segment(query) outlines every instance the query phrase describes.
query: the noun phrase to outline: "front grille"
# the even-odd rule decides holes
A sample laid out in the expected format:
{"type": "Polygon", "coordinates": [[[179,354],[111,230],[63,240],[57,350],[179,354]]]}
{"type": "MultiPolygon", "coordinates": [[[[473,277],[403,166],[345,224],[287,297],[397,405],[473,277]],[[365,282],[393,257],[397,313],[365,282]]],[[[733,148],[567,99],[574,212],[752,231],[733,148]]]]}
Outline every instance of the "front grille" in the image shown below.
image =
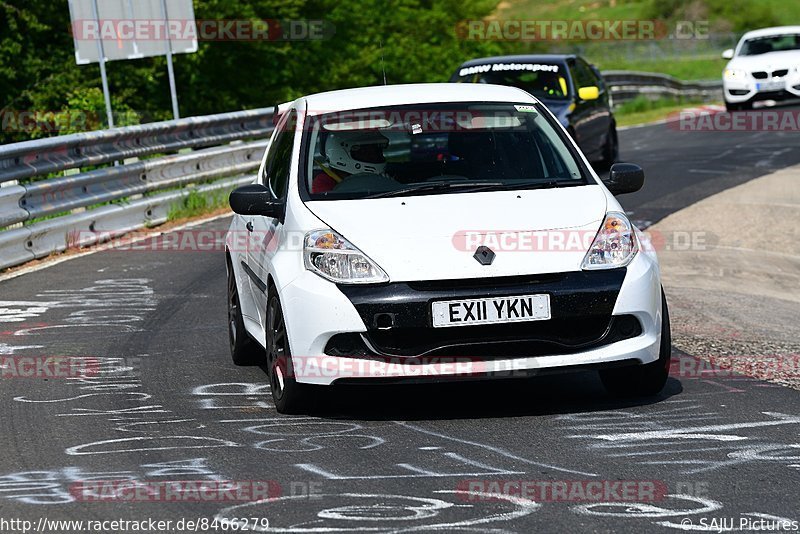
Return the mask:
{"type": "Polygon", "coordinates": [[[461,279],[445,280],[423,281],[411,281],[407,283],[410,288],[417,291],[430,291],[434,292],[445,291],[456,289],[465,289],[476,290],[488,288],[503,288],[524,285],[531,285],[556,282],[565,278],[565,274],[561,273],[546,273],[548,274],[514,276],[474,279],[461,279]]]}
{"type": "Polygon", "coordinates": [[[752,72],[752,76],[756,79],[764,79],[768,78],[768,73],[763,71],[755,71],[757,72],[752,72]]]}
{"type": "Polygon", "coordinates": [[[788,73],[788,69],[779,69],[781,70],[776,70],[772,72],[773,77],[783,77],[787,75],[788,73]]]}
{"type": "Polygon", "coordinates": [[[328,342],[324,353],[333,356],[344,356],[358,358],[417,358],[421,356],[430,357],[469,357],[481,359],[500,359],[575,353],[639,336],[643,332],[640,322],[633,315],[621,315],[608,318],[559,319],[510,324],[441,328],[400,328],[384,330],[371,330],[362,334],[351,333],[334,335],[328,342]]]}

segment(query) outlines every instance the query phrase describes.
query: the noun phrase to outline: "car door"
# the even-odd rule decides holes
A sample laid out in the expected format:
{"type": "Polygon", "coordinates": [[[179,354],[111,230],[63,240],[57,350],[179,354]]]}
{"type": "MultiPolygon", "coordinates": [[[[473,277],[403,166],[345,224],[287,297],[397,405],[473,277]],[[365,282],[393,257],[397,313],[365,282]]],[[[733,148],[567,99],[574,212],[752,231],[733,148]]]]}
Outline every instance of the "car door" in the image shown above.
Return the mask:
{"type": "Polygon", "coordinates": [[[599,154],[607,127],[603,126],[605,121],[602,116],[601,99],[587,100],[581,99],[579,95],[580,88],[597,86],[597,79],[588,64],[579,57],[570,62],[570,68],[575,89],[575,109],[572,114],[576,140],[582,150],[589,159],[595,159],[599,154]]]}
{"type": "Polygon", "coordinates": [[[611,110],[612,105],[611,96],[606,84],[599,70],[596,66],[587,63],[591,76],[594,81],[594,85],[598,87],[599,91],[599,97],[596,102],[598,129],[601,133],[600,138],[600,151],[606,145],[607,137],[612,128],[613,122],[613,114],[611,110]]]}
{"type": "MultiPolygon", "coordinates": [[[[265,318],[267,299],[267,287],[271,262],[277,252],[283,236],[283,220],[264,216],[251,216],[246,227],[251,234],[250,239],[251,245],[248,250],[248,261],[254,298],[261,325],[265,325],[265,318]]],[[[297,118],[297,110],[291,109],[277,126],[277,131],[272,141],[260,172],[259,181],[269,189],[274,200],[285,203],[287,196],[297,118]]]]}

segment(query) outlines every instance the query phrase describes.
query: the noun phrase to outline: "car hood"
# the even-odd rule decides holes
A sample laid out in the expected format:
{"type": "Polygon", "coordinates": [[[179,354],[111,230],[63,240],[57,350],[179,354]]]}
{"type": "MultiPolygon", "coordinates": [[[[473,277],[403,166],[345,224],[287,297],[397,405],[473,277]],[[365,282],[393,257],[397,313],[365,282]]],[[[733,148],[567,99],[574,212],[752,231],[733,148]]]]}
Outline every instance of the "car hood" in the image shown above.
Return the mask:
{"type": "Polygon", "coordinates": [[[569,112],[569,109],[571,102],[567,101],[563,101],[541,100],[542,104],[544,104],[557,119],[565,126],[568,124],[567,118],[566,118],[569,112]]]}
{"type": "Polygon", "coordinates": [[[800,63],[800,50],[793,50],[789,51],[772,52],[753,56],[740,56],[736,57],[729,62],[727,66],[728,69],[743,69],[749,72],[754,71],[769,71],[785,68],[791,70],[800,63]]]}
{"type": "Polygon", "coordinates": [[[461,279],[575,271],[580,269],[580,264],[606,213],[607,199],[601,187],[596,185],[537,190],[447,194],[362,200],[310,201],[305,204],[318,218],[342,235],[384,269],[392,281],[461,279]],[[473,257],[477,246],[487,245],[496,255],[491,265],[483,265],[473,257]]]}

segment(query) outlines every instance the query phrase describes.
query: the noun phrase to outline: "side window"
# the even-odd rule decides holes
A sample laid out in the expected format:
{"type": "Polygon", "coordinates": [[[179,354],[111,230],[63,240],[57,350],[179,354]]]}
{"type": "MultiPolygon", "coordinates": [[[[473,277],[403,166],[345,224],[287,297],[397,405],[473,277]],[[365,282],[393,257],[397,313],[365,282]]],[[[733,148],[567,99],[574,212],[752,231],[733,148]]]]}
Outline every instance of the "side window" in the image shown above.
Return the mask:
{"type": "Polygon", "coordinates": [[[267,185],[276,199],[285,199],[291,167],[291,159],[294,142],[295,128],[297,117],[297,110],[291,110],[285,122],[279,126],[279,130],[276,134],[268,151],[264,168],[263,184],[267,185]]]}
{"type": "Polygon", "coordinates": [[[576,60],[572,69],[575,83],[578,89],[584,87],[594,86],[598,84],[594,74],[589,66],[583,60],[576,60]]]}
{"type": "Polygon", "coordinates": [[[593,65],[589,65],[594,80],[594,84],[600,89],[600,92],[604,92],[606,89],[605,83],[602,77],[601,73],[597,67],[593,65]]]}

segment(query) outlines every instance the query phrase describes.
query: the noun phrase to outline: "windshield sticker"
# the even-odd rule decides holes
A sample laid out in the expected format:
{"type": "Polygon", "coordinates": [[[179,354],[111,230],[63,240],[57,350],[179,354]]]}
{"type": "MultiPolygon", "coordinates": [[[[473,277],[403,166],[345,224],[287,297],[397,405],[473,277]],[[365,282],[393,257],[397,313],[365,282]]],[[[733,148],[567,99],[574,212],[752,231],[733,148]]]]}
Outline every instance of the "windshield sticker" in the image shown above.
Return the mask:
{"type": "Polygon", "coordinates": [[[559,72],[560,68],[559,65],[550,64],[522,63],[495,63],[464,68],[459,71],[459,76],[466,76],[474,74],[481,74],[490,71],[521,71],[544,72],[559,72]]]}
{"type": "Polygon", "coordinates": [[[537,111],[535,107],[531,105],[515,105],[515,109],[519,112],[530,113],[537,113],[537,111]]]}

